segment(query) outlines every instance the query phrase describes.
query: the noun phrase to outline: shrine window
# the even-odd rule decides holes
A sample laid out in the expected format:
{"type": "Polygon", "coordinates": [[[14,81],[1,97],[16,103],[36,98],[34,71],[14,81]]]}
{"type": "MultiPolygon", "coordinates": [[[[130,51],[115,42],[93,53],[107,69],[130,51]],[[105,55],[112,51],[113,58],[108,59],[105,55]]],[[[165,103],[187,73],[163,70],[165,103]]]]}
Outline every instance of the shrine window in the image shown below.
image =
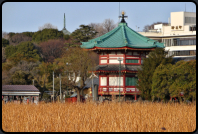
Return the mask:
{"type": "Polygon", "coordinates": [[[136,86],[137,84],[137,82],[138,78],[136,77],[126,77],[125,85],[128,86],[136,86]]]}
{"type": "Polygon", "coordinates": [[[139,60],[137,59],[126,59],[126,63],[139,63],[139,60]]]}

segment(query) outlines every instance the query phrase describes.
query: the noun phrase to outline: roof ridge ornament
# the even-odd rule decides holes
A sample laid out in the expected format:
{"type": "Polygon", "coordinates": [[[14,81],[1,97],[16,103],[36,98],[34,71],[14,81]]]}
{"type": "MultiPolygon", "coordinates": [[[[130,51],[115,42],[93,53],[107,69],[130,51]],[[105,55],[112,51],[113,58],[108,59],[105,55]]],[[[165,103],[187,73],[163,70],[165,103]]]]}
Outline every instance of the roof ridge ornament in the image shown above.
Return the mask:
{"type": "Polygon", "coordinates": [[[119,16],[119,18],[122,18],[121,23],[126,23],[124,18],[128,18],[128,16],[124,16],[125,14],[124,10],[123,12],[122,10],[122,16],[119,16]]]}

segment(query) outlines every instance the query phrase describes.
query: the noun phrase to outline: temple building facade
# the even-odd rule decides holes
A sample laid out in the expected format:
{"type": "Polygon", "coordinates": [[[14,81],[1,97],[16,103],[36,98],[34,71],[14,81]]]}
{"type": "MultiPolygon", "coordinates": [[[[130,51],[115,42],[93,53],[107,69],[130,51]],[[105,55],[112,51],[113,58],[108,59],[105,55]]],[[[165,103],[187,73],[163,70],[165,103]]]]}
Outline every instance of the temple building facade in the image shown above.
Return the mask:
{"type": "Polygon", "coordinates": [[[114,95],[116,98],[121,97],[127,99],[137,99],[141,93],[136,87],[136,83],[138,79],[137,74],[138,69],[141,69],[140,65],[143,63],[143,58],[147,57],[150,51],[151,51],[158,47],[160,48],[164,48],[164,44],[152,39],[150,39],[138,33],[130,28],[125,21],[124,11],[122,14],[122,20],[116,28],[109,32],[99,37],[92,39],[87,42],[82,42],[81,48],[96,52],[99,56],[99,64],[93,72],[99,76],[99,80],[98,95],[104,98],[108,98],[111,99],[114,95]]]}

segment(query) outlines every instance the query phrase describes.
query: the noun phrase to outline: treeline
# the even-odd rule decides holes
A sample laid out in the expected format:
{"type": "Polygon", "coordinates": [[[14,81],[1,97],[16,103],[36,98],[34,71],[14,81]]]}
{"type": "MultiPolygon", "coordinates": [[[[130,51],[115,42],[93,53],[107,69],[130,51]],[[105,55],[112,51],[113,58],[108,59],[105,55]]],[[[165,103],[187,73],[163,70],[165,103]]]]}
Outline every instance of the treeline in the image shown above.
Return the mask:
{"type": "MultiPolygon", "coordinates": [[[[15,33],[11,32],[9,33],[3,32],[2,35],[2,84],[7,85],[27,85],[34,84],[39,90],[42,94],[43,99],[49,98],[48,94],[44,94],[44,91],[48,91],[52,90],[52,82],[53,78],[52,76],[53,70],[55,77],[55,91],[57,91],[55,95],[57,96],[60,88],[59,83],[59,73],[62,77],[62,91],[66,91],[67,89],[71,89],[78,84],[68,79],[68,72],[77,72],[72,76],[75,80],[79,76],[85,79],[88,77],[87,69],[90,69],[90,65],[94,66],[98,64],[98,55],[88,52],[84,53],[80,47],[82,41],[87,41],[91,39],[96,37],[101,31],[94,29],[94,26],[88,25],[80,25],[78,29],[77,29],[69,35],[65,35],[54,26],[50,24],[46,24],[42,27],[39,27],[39,30],[36,32],[29,32],[15,33]],[[69,61],[70,67],[66,66],[69,61]],[[91,57],[91,60],[86,59],[89,58],[91,57]],[[83,72],[79,74],[78,72],[83,72]],[[84,61],[83,63],[80,61],[84,61]],[[79,55],[79,57],[76,56],[79,55]]],[[[109,26],[114,25],[112,21],[109,26]]],[[[80,88],[84,85],[83,81],[80,88]]],[[[95,23],[91,23],[92,25],[95,23]]]]}
{"type": "Polygon", "coordinates": [[[149,53],[148,57],[143,60],[142,70],[138,70],[138,76],[139,80],[137,82],[138,86],[137,86],[140,91],[142,92],[141,96],[143,99],[155,101],[153,100],[160,100],[167,101],[172,98],[178,98],[181,102],[182,98],[184,101],[187,100],[195,100],[196,98],[196,60],[186,61],[181,60],[175,63],[173,61],[172,57],[166,57],[167,53],[163,50],[165,49],[158,48],[153,51],[149,53]]]}

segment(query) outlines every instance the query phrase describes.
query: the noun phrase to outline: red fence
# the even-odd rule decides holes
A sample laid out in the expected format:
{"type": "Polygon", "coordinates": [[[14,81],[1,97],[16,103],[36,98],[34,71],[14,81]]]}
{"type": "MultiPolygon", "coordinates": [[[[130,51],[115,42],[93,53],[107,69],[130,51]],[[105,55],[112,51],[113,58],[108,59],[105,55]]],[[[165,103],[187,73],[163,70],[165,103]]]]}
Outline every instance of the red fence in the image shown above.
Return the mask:
{"type": "MultiPolygon", "coordinates": [[[[76,97],[66,98],[65,97],[65,102],[69,102],[69,103],[73,102],[77,102],[77,95],[76,97]]],[[[80,96],[80,100],[81,102],[85,102],[85,98],[82,96],[80,96]]]]}

